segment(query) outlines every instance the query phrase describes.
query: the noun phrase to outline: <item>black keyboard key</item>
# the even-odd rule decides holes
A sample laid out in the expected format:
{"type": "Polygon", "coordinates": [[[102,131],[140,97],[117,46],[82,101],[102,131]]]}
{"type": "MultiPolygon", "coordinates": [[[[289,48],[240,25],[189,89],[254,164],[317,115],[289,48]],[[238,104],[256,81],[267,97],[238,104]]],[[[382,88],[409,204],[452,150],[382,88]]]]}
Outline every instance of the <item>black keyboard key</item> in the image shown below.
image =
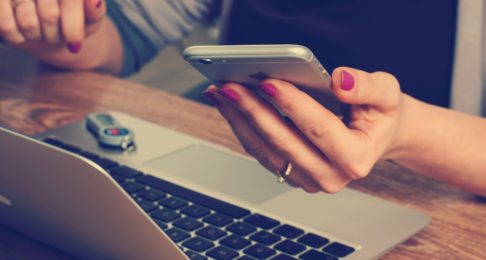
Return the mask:
{"type": "Polygon", "coordinates": [[[193,251],[189,250],[185,252],[188,257],[192,260],[205,260],[208,258],[206,257],[205,257],[193,251]]]}
{"type": "Polygon", "coordinates": [[[83,151],[79,154],[82,156],[90,160],[96,160],[100,159],[100,156],[96,154],[86,151],[83,151]]]}
{"type": "Polygon", "coordinates": [[[116,166],[118,167],[111,168],[109,172],[111,173],[109,174],[115,174],[121,176],[125,178],[134,178],[143,174],[141,172],[126,166],[116,166]]]}
{"type": "Polygon", "coordinates": [[[160,191],[153,189],[148,189],[137,193],[137,196],[146,200],[149,201],[153,202],[163,198],[167,195],[166,194],[160,191]]]}
{"type": "Polygon", "coordinates": [[[203,226],[203,223],[192,218],[188,217],[185,217],[178,220],[173,223],[174,226],[178,227],[187,231],[193,231],[203,226]]]}
{"type": "Polygon", "coordinates": [[[267,247],[266,247],[262,245],[256,244],[244,250],[244,253],[256,258],[261,259],[266,259],[276,254],[276,251],[267,247]]]}
{"type": "Polygon", "coordinates": [[[224,246],[219,246],[217,247],[212,249],[207,252],[206,254],[210,257],[214,258],[218,260],[227,260],[236,258],[239,254],[235,251],[231,249],[224,246]]]}
{"type": "Polygon", "coordinates": [[[158,208],[158,206],[151,202],[141,199],[137,199],[136,201],[141,208],[147,213],[148,213],[158,208]]]}
{"type": "Polygon", "coordinates": [[[299,259],[308,260],[338,260],[338,258],[334,256],[329,255],[315,250],[310,250],[299,256],[301,258],[299,259]]]}
{"type": "Polygon", "coordinates": [[[159,204],[162,205],[167,208],[175,210],[183,207],[187,205],[188,203],[186,200],[175,197],[168,197],[170,198],[166,198],[160,201],[159,204]]]}
{"type": "Polygon", "coordinates": [[[292,239],[297,237],[304,233],[304,231],[295,227],[286,224],[279,227],[272,231],[275,233],[292,239]]]}
{"type": "Polygon", "coordinates": [[[324,248],[323,251],[327,253],[331,254],[338,257],[344,257],[350,254],[355,251],[353,248],[337,242],[334,242],[324,248]]]}
{"type": "Polygon", "coordinates": [[[236,259],[237,260],[255,260],[255,258],[245,255],[242,256],[236,259]]]}
{"type": "Polygon", "coordinates": [[[151,217],[166,222],[170,222],[176,219],[180,218],[180,214],[178,214],[178,213],[168,209],[162,209],[155,211],[150,214],[151,217]]]}
{"type": "Polygon", "coordinates": [[[193,250],[197,252],[201,252],[205,251],[210,248],[214,246],[215,245],[211,242],[207,240],[200,237],[194,237],[186,241],[182,244],[183,246],[193,250]]]}
{"type": "Polygon", "coordinates": [[[289,240],[286,240],[276,245],[274,248],[288,254],[292,255],[296,255],[300,253],[306,249],[306,247],[305,246],[294,242],[289,240]]]}
{"type": "Polygon", "coordinates": [[[195,218],[200,218],[205,216],[210,213],[210,210],[204,207],[197,205],[192,205],[190,206],[185,208],[181,211],[182,213],[192,217],[195,218]]]}
{"type": "Polygon", "coordinates": [[[236,250],[240,250],[251,244],[252,243],[248,240],[243,238],[236,235],[231,235],[218,242],[223,245],[224,245],[236,250]]]}
{"type": "Polygon", "coordinates": [[[100,158],[98,159],[92,160],[93,162],[97,164],[102,168],[106,170],[107,170],[114,167],[118,166],[118,163],[115,162],[109,159],[105,158],[100,158]]]}
{"type": "Polygon", "coordinates": [[[124,178],[119,176],[112,176],[114,175],[110,176],[117,182],[120,184],[122,184],[126,182],[128,180],[124,178]]]}
{"type": "Polygon", "coordinates": [[[328,243],[329,243],[329,240],[326,238],[316,235],[312,233],[308,233],[298,239],[299,242],[311,247],[318,248],[322,247],[323,246],[328,243]]]}
{"type": "Polygon", "coordinates": [[[121,187],[129,194],[138,192],[146,188],[145,187],[145,186],[135,182],[126,182],[122,184],[121,183],[121,187]]]}
{"type": "Polygon", "coordinates": [[[197,231],[196,234],[201,236],[210,240],[216,240],[226,235],[227,234],[226,232],[212,226],[207,226],[197,231]]]}
{"type": "Polygon", "coordinates": [[[255,241],[268,246],[273,244],[281,240],[281,237],[270,233],[266,231],[260,231],[250,237],[251,240],[255,241]]]}
{"type": "Polygon", "coordinates": [[[295,258],[291,257],[287,255],[281,254],[280,254],[272,258],[270,259],[272,260],[298,260],[295,258]]]}
{"type": "Polygon", "coordinates": [[[253,214],[245,219],[244,221],[260,228],[268,230],[280,225],[280,222],[271,218],[258,214],[253,214]]]}
{"type": "Polygon", "coordinates": [[[137,178],[137,182],[138,181],[142,183],[153,187],[182,198],[189,200],[195,203],[203,206],[217,211],[225,214],[231,217],[237,218],[241,218],[245,216],[250,214],[250,211],[242,208],[214,198],[208,196],[197,192],[192,191],[182,187],[157,178],[149,175],[145,175],[137,178]]]}
{"type": "Polygon", "coordinates": [[[214,213],[214,214],[208,216],[203,219],[204,222],[211,224],[218,227],[222,227],[233,222],[233,219],[223,214],[218,213],[214,213]]]}
{"type": "Polygon", "coordinates": [[[244,255],[240,257],[235,260],[254,260],[256,259],[249,256],[244,255]]]}
{"type": "Polygon", "coordinates": [[[252,225],[242,222],[236,222],[227,227],[226,230],[227,230],[239,235],[244,236],[248,235],[256,231],[258,229],[252,225]]]}
{"type": "Polygon", "coordinates": [[[60,147],[63,149],[77,154],[81,153],[82,150],[79,148],[75,146],[69,144],[65,144],[60,147]]]}
{"type": "Polygon", "coordinates": [[[167,229],[168,227],[168,225],[166,223],[155,219],[154,222],[163,230],[167,229]]]}
{"type": "Polygon", "coordinates": [[[165,231],[166,234],[176,243],[177,243],[190,237],[190,234],[184,231],[177,228],[172,228],[170,229],[165,231]]]}
{"type": "Polygon", "coordinates": [[[47,137],[49,138],[45,138],[43,141],[54,146],[59,147],[61,147],[65,144],[61,141],[53,138],[47,137]]]}

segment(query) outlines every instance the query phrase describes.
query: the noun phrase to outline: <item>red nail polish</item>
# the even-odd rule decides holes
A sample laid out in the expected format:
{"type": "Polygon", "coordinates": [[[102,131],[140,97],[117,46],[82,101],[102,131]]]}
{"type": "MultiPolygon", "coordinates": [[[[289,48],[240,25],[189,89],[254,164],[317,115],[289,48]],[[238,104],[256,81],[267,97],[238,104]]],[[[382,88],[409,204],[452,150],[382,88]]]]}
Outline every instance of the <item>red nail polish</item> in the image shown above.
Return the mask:
{"type": "Polygon", "coordinates": [[[76,42],[78,43],[69,43],[68,45],[68,49],[71,53],[75,54],[79,52],[81,50],[82,44],[81,42],[76,42]]]}
{"type": "Polygon", "coordinates": [[[96,4],[96,8],[100,8],[102,5],[102,0],[101,0],[96,4]]]}
{"type": "Polygon", "coordinates": [[[344,70],[343,70],[341,74],[341,89],[347,91],[352,90],[354,86],[354,77],[348,72],[344,70]]]}
{"type": "Polygon", "coordinates": [[[215,93],[211,91],[204,91],[203,93],[210,101],[212,103],[217,106],[218,104],[219,106],[219,102],[215,96],[215,93]]]}
{"type": "Polygon", "coordinates": [[[263,92],[267,95],[271,97],[275,97],[276,93],[277,95],[277,90],[275,86],[273,84],[266,82],[264,82],[259,85],[263,92]]]}
{"type": "Polygon", "coordinates": [[[233,102],[237,102],[240,98],[240,96],[233,90],[228,88],[224,88],[219,90],[218,91],[219,95],[220,94],[229,100],[233,102]]]}

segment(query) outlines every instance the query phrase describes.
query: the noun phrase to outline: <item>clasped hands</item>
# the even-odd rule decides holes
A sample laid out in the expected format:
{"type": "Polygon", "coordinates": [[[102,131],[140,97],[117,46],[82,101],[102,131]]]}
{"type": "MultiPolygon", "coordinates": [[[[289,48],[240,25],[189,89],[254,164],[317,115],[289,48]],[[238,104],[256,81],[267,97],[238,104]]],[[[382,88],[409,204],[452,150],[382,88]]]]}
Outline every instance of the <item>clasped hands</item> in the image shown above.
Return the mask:
{"type": "Polygon", "coordinates": [[[72,53],[76,53],[80,51],[84,39],[98,30],[102,18],[105,17],[106,7],[104,0],[0,0],[0,37],[12,46],[26,50],[33,51],[40,49],[44,51],[48,48],[59,47],[61,46],[72,53]]]}

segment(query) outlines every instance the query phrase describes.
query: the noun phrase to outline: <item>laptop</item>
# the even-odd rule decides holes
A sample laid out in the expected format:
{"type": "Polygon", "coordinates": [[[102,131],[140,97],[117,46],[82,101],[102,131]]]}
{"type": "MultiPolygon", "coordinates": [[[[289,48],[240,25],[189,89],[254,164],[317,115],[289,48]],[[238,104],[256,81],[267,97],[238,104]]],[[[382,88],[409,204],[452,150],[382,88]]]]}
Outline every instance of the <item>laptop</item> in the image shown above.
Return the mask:
{"type": "Polygon", "coordinates": [[[49,244],[77,257],[91,259],[339,259],[371,259],[378,258],[426,226],[431,219],[422,213],[351,189],[346,189],[336,194],[312,194],[277,183],[276,178],[252,159],[197,138],[121,113],[110,112],[116,119],[135,132],[137,148],[129,152],[114,151],[100,146],[82,121],[51,130],[31,138],[0,128],[0,174],[0,224],[49,244]]]}

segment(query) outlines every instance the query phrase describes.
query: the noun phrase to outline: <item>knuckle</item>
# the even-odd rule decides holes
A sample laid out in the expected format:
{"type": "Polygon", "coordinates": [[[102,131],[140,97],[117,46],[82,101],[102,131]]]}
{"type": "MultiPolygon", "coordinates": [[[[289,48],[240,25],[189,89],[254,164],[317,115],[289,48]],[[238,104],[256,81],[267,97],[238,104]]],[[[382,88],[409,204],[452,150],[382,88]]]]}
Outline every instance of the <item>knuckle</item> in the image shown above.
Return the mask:
{"type": "Polygon", "coordinates": [[[302,131],[311,137],[318,139],[320,139],[327,136],[329,131],[329,127],[325,124],[323,123],[319,123],[315,122],[303,127],[302,131]]]}
{"type": "Polygon", "coordinates": [[[378,82],[376,83],[381,83],[385,85],[389,88],[394,88],[392,89],[400,90],[400,85],[398,79],[393,75],[389,73],[381,71],[378,71],[371,73],[372,80],[376,82],[377,80],[378,82]]]}
{"type": "Polygon", "coordinates": [[[296,105],[294,101],[293,103],[293,99],[284,99],[286,100],[281,100],[278,105],[280,109],[283,113],[289,115],[287,114],[292,114],[293,111],[295,111],[295,107],[296,105]]]}
{"type": "Polygon", "coordinates": [[[398,84],[398,81],[395,76],[387,72],[381,71],[376,71],[372,73],[371,74],[371,75],[376,76],[378,76],[396,84],[398,84]]]}
{"type": "Polygon", "coordinates": [[[329,194],[333,194],[339,192],[343,187],[339,185],[329,183],[329,182],[322,180],[318,182],[318,186],[321,190],[322,191],[329,194]]]}
{"type": "Polygon", "coordinates": [[[361,165],[356,163],[347,162],[342,164],[341,165],[340,167],[345,176],[347,176],[352,179],[358,179],[366,177],[368,175],[369,171],[368,167],[365,167],[361,165]]]}
{"type": "Polygon", "coordinates": [[[49,8],[48,10],[40,14],[40,18],[43,24],[44,23],[50,25],[57,25],[58,21],[59,23],[60,16],[60,12],[58,8],[49,8]]]}
{"type": "MultiPolygon", "coordinates": [[[[381,88],[386,88],[387,100],[385,103],[388,104],[388,108],[392,108],[400,103],[401,94],[401,90],[399,82],[396,77],[389,73],[381,71],[371,73],[369,80],[370,86],[381,86],[381,88]]],[[[383,90],[379,92],[384,92],[383,90]]]]}
{"type": "Polygon", "coordinates": [[[23,30],[28,31],[33,31],[37,29],[38,28],[38,24],[37,20],[30,18],[26,18],[19,21],[19,25],[23,30]]]}

